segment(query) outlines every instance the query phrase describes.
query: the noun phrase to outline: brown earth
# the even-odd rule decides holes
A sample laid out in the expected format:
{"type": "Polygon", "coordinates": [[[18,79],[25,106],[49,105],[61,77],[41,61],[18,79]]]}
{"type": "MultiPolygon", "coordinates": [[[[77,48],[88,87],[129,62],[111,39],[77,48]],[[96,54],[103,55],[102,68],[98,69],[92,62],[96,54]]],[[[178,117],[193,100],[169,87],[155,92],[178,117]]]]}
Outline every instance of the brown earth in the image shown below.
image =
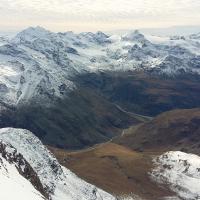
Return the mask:
{"type": "Polygon", "coordinates": [[[185,152],[194,153],[200,155],[200,107],[195,109],[174,110],[172,111],[166,112],[158,116],[150,121],[137,126],[132,127],[124,131],[123,136],[118,137],[114,139],[115,143],[125,146],[137,151],[149,151],[160,150],[164,151],[173,150],[180,150],[185,152]]]}
{"type": "Polygon", "coordinates": [[[156,200],[162,197],[167,196],[171,196],[173,193],[164,187],[159,186],[154,182],[150,178],[149,173],[152,168],[152,157],[156,154],[153,152],[149,153],[143,153],[132,151],[132,150],[117,144],[111,142],[107,142],[109,143],[101,144],[89,149],[75,152],[67,152],[63,150],[52,148],[50,148],[51,150],[62,164],[74,172],[80,177],[89,182],[103,189],[108,192],[118,196],[134,194],[139,196],[144,199],[152,200],[156,200]]]}
{"type": "Polygon", "coordinates": [[[173,193],[167,189],[169,187],[158,185],[150,179],[149,173],[153,167],[152,158],[165,152],[171,150],[179,150],[200,155],[200,108],[195,109],[179,110],[170,111],[160,115],[148,122],[130,127],[129,129],[124,130],[120,137],[113,138],[110,142],[98,145],[88,149],[74,152],[68,152],[64,150],[50,148],[55,155],[62,164],[73,171],[80,177],[89,182],[111,193],[118,195],[128,195],[132,193],[137,195],[146,200],[158,200],[163,198],[161,197],[173,196],[173,193]]]}

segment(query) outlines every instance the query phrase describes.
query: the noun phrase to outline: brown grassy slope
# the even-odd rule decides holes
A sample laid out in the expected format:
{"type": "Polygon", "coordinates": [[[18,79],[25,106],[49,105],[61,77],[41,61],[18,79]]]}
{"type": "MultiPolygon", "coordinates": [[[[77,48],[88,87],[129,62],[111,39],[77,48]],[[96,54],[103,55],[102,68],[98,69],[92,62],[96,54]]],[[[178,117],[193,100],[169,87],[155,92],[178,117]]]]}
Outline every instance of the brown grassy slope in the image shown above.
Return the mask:
{"type": "Polygon", "coordinates": [[[98,145],[93,148],[72,153],[57,149],[51,149],[61,163],[74,172],[80,177],[89,182],[107,191],[116,195],[130,194],[133,193],[145,199],[151,200],[155,200],[172,193],[166,189],[161,188],[151,181],[148,174],[152,167],[152,154],[147,154],[135,152],[125,147],[112,143],[106,143],[104,144],[98,145]]]}
{"type": "Polygon", "coordinates": [[[132,149],[142,151],[163,149],[161,150],[180,150],[191,153],[200,154],[200,108],[196,109],[180,110],[175,110],[164,113],[158,116],[151,121],[135,127],[128,129],[123,136],[114,139],[114,142],[128,147],[132,149]]]}
{"type": "Polygon", "coordinates": [[[170,191],[161,188],[150,180],[148,173],[152,168],[152,156],[161,154],[166,151],[171,150],[180,150],[200,155],[200,109],[179,110],[175,110],[161,114],[149,122],[146,122],[140,125],[134,126],[124,131],[124,133],[121,137],[115,138],[109,143],[101,144],[89,149],[75,152],[67,152],[56,149],[52,150],[61,163],[70,169],[83,179],[107,191],[118,195],[123,194],[128,194],[133,193],[147,200],[157,200],[164,196],[170,195],[170,191]]]}

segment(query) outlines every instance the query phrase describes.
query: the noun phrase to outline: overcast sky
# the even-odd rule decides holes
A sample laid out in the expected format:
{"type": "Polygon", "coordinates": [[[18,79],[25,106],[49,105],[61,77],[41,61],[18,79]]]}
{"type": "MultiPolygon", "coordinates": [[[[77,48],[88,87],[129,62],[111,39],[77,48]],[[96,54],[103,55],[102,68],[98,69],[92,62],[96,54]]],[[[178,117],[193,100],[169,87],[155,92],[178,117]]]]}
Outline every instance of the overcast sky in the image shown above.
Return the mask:
{"type": "Polygon", "coordinates": [[[99,30],[106,31],[118,29],[125,29],[148,28],[156,27],[156,28],[180,25],[200,25],[200,0],[0,0],[0,30],[8,31],[13,30],[19,30],[31,26],[36,26],[38,25],[54,31],[67,31],[72,30],[77,32],[84,31],[94,31],[99,30]]]}

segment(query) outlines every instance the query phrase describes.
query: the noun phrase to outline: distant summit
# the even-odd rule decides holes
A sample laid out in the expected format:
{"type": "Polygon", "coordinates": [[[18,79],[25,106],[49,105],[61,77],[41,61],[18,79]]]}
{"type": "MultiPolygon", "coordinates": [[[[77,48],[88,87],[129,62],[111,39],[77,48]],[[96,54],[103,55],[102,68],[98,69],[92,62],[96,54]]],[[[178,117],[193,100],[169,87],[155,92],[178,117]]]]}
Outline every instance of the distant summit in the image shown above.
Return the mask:
{"type": "Polygon", "coordinates": [[[132,41],[135,41],[142,42],[146,40],[144,35],[142,33],[141,34],[139,30],[134,30],[136,31],[133,31],[123,36],[122,37],[123,41],[124,40],[130,41],[128,40],[132,41]]]}

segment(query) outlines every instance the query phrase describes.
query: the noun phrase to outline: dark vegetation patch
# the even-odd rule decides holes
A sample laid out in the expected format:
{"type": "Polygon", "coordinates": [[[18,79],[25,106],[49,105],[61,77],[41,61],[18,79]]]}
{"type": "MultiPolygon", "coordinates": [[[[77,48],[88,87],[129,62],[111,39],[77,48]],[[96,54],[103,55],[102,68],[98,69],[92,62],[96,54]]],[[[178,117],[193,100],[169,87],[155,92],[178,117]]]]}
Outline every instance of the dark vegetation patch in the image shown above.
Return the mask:
{"type": "MultiPolygon", "coordinates": [[[[153,116],[172,109],[181,108],[189,108],[200,107],[200,80],[199,76],[195,76],[190,74],[180,75],[176,77],[169,77],[162,75],[154,75],[142,72],[101,72],[97,73],[86,73],[72,78],[78,88],[72,92],[64,99],[52,100],[51,104],[47,106],[43,102],[33,101],[25,105],[14,108],[10,108],[1,112],[0,121],[0,127],[10,127],[24,128],[31,131],[42,140],[44,144],[55,146],[60,148],[73,149],[78,149],[87,147],[102,142],[108,141],[112,138],[121,134],[124,129],[148,120],[148,118],[140,115],[153,116]]],[[[144,146],[148,144],[148,138],[142,140],[144,146]]],[[[162,143],[162,140],[158,138],[156,143],[162,143]]],[[[183,132],[182,135],[188,134],[183,132]]]]}
{"type": "Polygon", "coordinates": [[[124,112],[119,109],[114,105],[93,90],[81,88],[74,91],[65,99],[56,101],[49,106],[33,102],[16,108],[11,108],[1,113],[0,127],[9,127],[22,128],[30,130],[46,144],[59,147],[60,148],[77,149],[87,147],[99,143],[107,141],[121,133],[123,129],[128,127],[132,124],[137,124],[141,121],[129,114],[124,112]]]}
{"type": "Polygon", "coordinates": [[[149,73],[139,72],[130,72],[102,72],[98,73],[82,74],[79,76],[77,76],[75,81],[81,85],[97,91],[106,98],[110,101],[115,103],[127,110],[133,112],[144,115],[151,116],[155,116],[163,112],[178,108],[182,109],[200,107],[200,76],[196,75],[188,74],[184,74],[172,77],[164,75],[154,75],[149,73]]]}

